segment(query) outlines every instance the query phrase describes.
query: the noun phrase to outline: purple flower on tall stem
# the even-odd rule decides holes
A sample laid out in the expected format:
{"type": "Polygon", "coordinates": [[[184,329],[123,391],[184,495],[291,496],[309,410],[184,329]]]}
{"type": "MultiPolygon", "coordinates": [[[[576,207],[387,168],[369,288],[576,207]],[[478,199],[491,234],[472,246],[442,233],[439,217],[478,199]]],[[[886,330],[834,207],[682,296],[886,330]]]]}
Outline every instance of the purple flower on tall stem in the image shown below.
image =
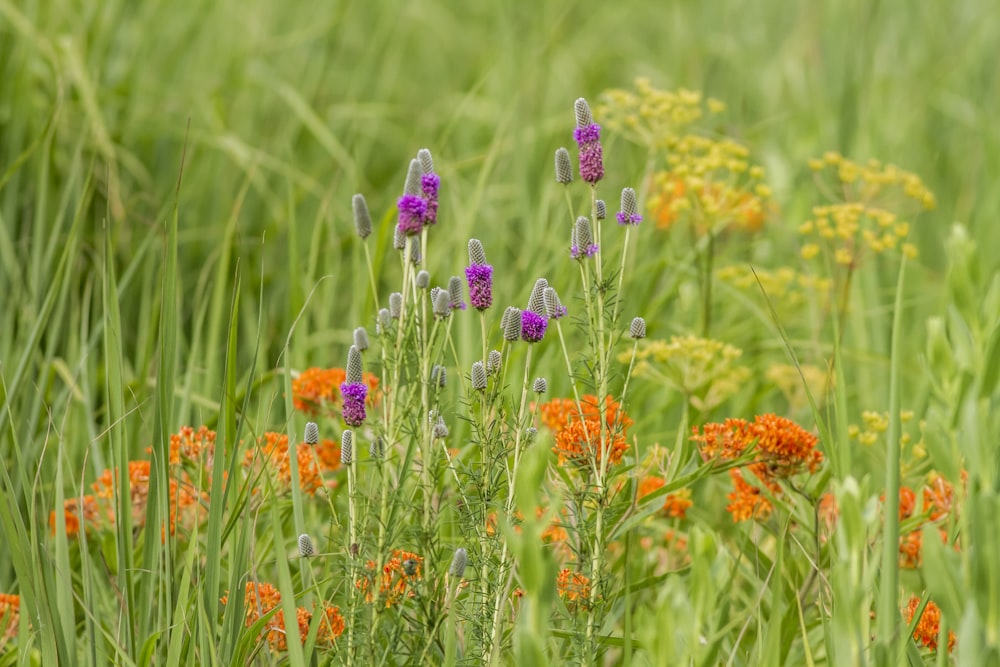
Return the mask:
{"type": "Polygon", "coordinates": [[[423,227],[425,218],[427,214],[427,203],[420,195],[406,194],[399,198],[397,205],[399,212],[398,230],[407,235],[414,235],[419,234],[423,227]]]}
{"type": "Polygon", "coordinates": [[[620,225],[637,225],[642,221],[642,217],[638,212],[637,197],[633,188],[627,187],[622,190],[621,197],[621,209],[616,216],[617,220],[620,225]]]}
{"type": "Polygon", "coordinates": [[[367,387],[363,382],[345,383],[341,384],[340,389],[343,399],[343,403],[342,416],[347,425],[355,428],[361,426],[366,418],[366,414],[365,401],[367,397],[367,387]]]}
{"type": "Polygon", "coordinates": [[[574,129],[574,136],[579,148],[580,171],[581,179],[593,186],[602,179],[604,174],[602,147],[600,141],[600,126],[595,123],[586,126],[574,129]]]}
{"type": "Polygon", "coordinates": [[[471,305],[475,308],[481,311],[489,308],[492,304],[492,279],[493,267],[488,264],[473,264],[464,269],[469,287],[469,296],[471,305]]]}
{"type": "Polygon", "coordinates": [[[532,343],[541,341],[546,331],[548,320],[541,315],[529,310],[525,310],[521,312],[521,337],[525,342],[532,343]]]}
{"type": "Polygon", "coordinates": [[[426,207],[423,217],[423,223],[426,225],[432,225],[436,223],[438,204],[438,194],[440,183],[440,177],[435,173],[426,173],[421,176],[421,188],[426,207]]]}

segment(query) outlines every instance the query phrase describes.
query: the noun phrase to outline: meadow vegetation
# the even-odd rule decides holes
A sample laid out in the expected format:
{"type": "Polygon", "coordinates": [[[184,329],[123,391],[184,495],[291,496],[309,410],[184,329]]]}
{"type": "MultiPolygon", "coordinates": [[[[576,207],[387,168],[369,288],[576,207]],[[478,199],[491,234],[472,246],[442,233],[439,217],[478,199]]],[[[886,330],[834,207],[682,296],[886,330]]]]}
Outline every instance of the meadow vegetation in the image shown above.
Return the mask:
{"type": "Polygon", "coordinates": [[[993,45],[1000,43],[1000,10],[990,2],[664,3],[341,3],[217,2],[197,9],[166,2],[0,2],[0,665],[386,664],[1000,665],[1000,456],[1000,262],[996,259],[1000,130],[989,113],[1000,106],[993,45]]]}

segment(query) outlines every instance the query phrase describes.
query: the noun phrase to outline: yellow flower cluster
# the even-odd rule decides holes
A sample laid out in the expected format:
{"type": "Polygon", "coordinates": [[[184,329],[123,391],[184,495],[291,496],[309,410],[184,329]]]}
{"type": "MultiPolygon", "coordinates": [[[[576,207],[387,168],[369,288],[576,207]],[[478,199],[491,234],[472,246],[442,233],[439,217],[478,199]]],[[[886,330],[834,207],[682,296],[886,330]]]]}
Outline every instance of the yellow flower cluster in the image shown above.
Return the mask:
{"type": "Polygon", "coordinates": [[[727,138],[717,139],[690,134],[668,141],[667,169],[653,174],[648,205],[651,214],[658,228],[667,228],[682,218],[690,219],[699,233],[725,225],[732,224],[749,231],[757,231],[764,223],[772,190],[763,182],[764,168],[750,162],[747,148],[727,138]]]}
{"type": "MultiPolygon", "coordinates": [[[[668,340],[645,340],[639,345],[636,357],[636,365],[633,372],[636,377],[646,377],[664,382],[686,395],[696,409],[706,411],[718,406],[739,390],[750,378],[750,369],[736,364],[743,352],[737,348],[719,341],[691,336],[675,336],[668,340]]],[[[620,361],[627,363],[631,360],[631,351],[618,356],[620,361]]]]}
{"type": "Polygon", "coordinates": [[[824,278],[799,272],[790,267],[780,267],[773,270],[757,267],[752,268],[744,263],[720,268],[715,274],[718,279],[742,290],[748,290],[758,295],[761,286],[776,309],[796,309],[809,302],[815,301],[819,296],[828,295],[832,287],[832,281],[828,278],[824,278]]]}
{"type": "MultiPolygon", "coordinates": [[[[862,411],[861,424],[850,424],[848,428],[848,437],[862,445],[869,446],[876,444],[889,427],[889,412],[862,411]]],[[[913,453],[916,458],[923,458],[926,454],[922,435],[914,444],[912,434],[904,431],[900,437],[900,445],[905,447],[913,442],[913,453]]],[[[913,410],[901,410],[900,415],[900,421],[904,426],[913,422],[914,414],[913,410]]],[[[925,426],[925,422],[921,420],[916,423],[918,430],[922,432],[925,426]]]]}
{"type": "Polygon", "coordinates": [[[704,102],[701,92],[682,89],[675,91],[665,91],[654,88],[646,77],[635,80],[635,90],[611,89],[602,93],[602,101],[594,110],[597,120],[610,130],[620,134],[630,141],[647,147],[651,150],[669,148],[680,132],[703,117],[706,105],[709,113],[720,113],[725,108],[723,103],[712,98],[704,102]]]}
{"type": "Polygon", "coordinates": [[[833,152],[828,152],[823,158],[808,161],[810,168],[822,175],[832,173],[833,183],[823,182],[834,198],[843,199],[842,203],[813,207],[813,217],[799,226],[799,233],[817,239],[805,244],[800,251],[806,261],[819,255],[823,242],[831,249],[834,262],[850,267],[858,261],[861,249],[866,248],[877,255],[899,247],[906,257],[913,258],[917,255],[916,246],[906,241],[910,232],[910,224],[889,208],[906,207],[907,200],[926,210],[934,209],[936,202],[933,194],[916,174],[872,160],[862,165],[833,152]]]}

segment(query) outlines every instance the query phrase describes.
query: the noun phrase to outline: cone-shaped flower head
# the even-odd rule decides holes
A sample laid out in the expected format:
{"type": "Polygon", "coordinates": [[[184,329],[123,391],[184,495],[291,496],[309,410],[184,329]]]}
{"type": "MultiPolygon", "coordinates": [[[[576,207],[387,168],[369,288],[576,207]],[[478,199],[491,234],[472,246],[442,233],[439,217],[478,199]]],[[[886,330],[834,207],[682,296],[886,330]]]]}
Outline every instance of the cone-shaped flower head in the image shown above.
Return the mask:
{"type": "Polygon", "coordinates": [[[425,270],[420,270],[417,274],[415,278],[415,284],[418,289],[428,289],[430,280],[429,272],[425,270]]]}
{"type": "Polygon", "coordinates": [[[434,296],[433,303],[433,312],[436,317],[443,318],[448,317],[451,313],[450,297],[448,291],[440,288],[434,296]]]}
{"type": "Polygon", "coordinates": [[[378,311],[377,320],[377,333],[385,335],[391,327],[392,317],[388,308],[383,308],[378,311]]]}
{"type": "Polygon", "coordinates": [[[341,446],[341,463],[344,465],[350,465],[353,461],[353,432],[350,430],[345,430],[342,435],[341,446]]]}
{"type": "Polygon", "coordinates": [[[365,199],[363,195],[359,193],[353,196],[352,201],[353,214],[356,231],[361,239],[366,239],[372,232],[372,224],[369,210],[365,199]]]}
{"type": "Polygon", "coordinates": [[[467,564],[467,551],[463,548],[458,548],[455,552],[448,573],[452,576],[461,579],[464,575],[467,564]]]}
{"type": "Polygon", "coordinates": [[[594,203],[595,213],[595,218],[598,220],[603,220],[606,218],[607,210],[605,201],[601,199],[597,199],[594,203]]]}
{"type": "Polygon", "coordinates": [[[308,422],[305,426],[304,439],[305,443],[309,445],[316,445],[319,441],[319,430],[318,425],[314,422],[308,422]]]}
{"type": "Polygon", "coordinates": [[[535,313],[544,317],[546,313],[544,301],[544,290],[549,287],[546,278],[539,278],[534,285],[529,298],[527,309],[535,313]]]}
{"type": "Polygon", "coordinates": [[[547,287],[544,291],[543,298],[545,310],[544,314],[550,319],[557,320],[567,314],[567,309],[562,303],[555,289],[551,287],[547,287]]]}
{"type": "Polygon", "coordinates": [[[439,415],[436,419],[432,431],[433,437],[437,439],[443,439],[447,437],[449,433],[449,431],[443,417],[439,415]]]}
{"type": "Polygon", "coordinates": [[[429,149],[423,148],[417,152],[417,159],[420,165],[422,175],[432,173],[434,172],[434,165],[432,155],[429,149]]]}
{"type": "Polygon", "coordinates": [[[384,454],[384,440],[380,437],[375,437],[370,444],[369,451],[371,458],[376,459],[382,458],[384,454]]]}
{"type": "Polygon", "coordinates": [[[431,372],[431,385],[443,388],[446,386],[447,378],[447,374],[446,367],[442,365],[433,365],[431,372]]]}
{"type": "Polygon", "coordinates": [[[517,308],[513,306],[506,308],[501,320],[501,326],[504,339],[510,342],[516,341],[520,338],[521,322],[521,311],[517,308]]]}
{"type": "Polygon", "coordinates": [[[399,319],[402,313],[403,295],[397,291],[389,294],[389,311],[392,319],[399,319]]]}
{"type": "Polygon", "coordinates": [[[401,251],[405,249],[407,235],[399,228],[398,224],[394,231],[393,244],[393,248],[401,251]]]}
{"type": "Polygon", "coordinates": [[[580,170],[581,179],[593,186],[602,179],[604,174],[602,147],[600,141],[600,126],[594,122],[589,106],[584,98],[580,98],[575,101],[576,127],[574,131],[574,138],[579,148],[580,170]]]}
{"type": "Polygon", "coordinates": [[[573,178],[573,171],[569,154],[566,148],[560,146],[555,153],[555,174],[557,183],[568,184],[572,182],[573,178]]]}
{"type": "Polygon", "coordinates": [[[634,188],[627,187],[622,190],[621,197],[621,209],[617,214],[616,218],[620,225],[638,225],[642,218],[638,211],[637,197],[634,188]]]}
{"type": "Polygon", "coordinates": [[[482,361],[477,361],[472,364],[471,371],[471,380],[472,388],[477,391],[485,390],[487,385],[487,374],[482,361]]]}
{"type": "Polygon", "coordinates": [[[463,284],[461,278],[457,276],[452,276],[449,280],[448,284],[449,304],[452,309],[457,309],[466,310],[466,305],[463,299],[463,284]]]}
{"type": "Polygon", "coordinates": [[[342,415],[345,422],[350,426],[355,428],[361,426],[364,422],[366,418],[366,408],[365,403],[367,396],[367,386],[362,382],[350,383],[346,382],[341,384],[340,388],[343,399],[342,415]]]}
{"type": "Polygon", "coordinates": [[[574,259],[583,259],[591,257],[598,252],[598,246],[594,243],[592,230],[590,220],[586,217],[581,216],[577,220],[573,230],[572,236],[571,255],[574,259]]]}
{"type": "Polygon", "coordinates": [[[525,342],[532,343],[541,341],[544,335],[547,325],[547,319],[543,316],[529,310],[521,311],[521,337],[525,342]]]}
{"type": "Polygon", "coordinates": [[[493,267],[486,262],[486,256],[481,242],[476,239],[472,239],[468,242],[469,266],[465,269],[465,273],[469,288],[470,302],[477,310],[483,311],[492,305],[492,281],[493,267]]]}
{"type": "Polygon", "coordinates": [[[415,159],[410,162],[403,195],[397,202],[398,215],[397,231],[408,236],[417,234],[422,230],[427,212],[427,202],[422,194],[421,180],[422,174],[419,160],[415,159]]]}
{"type": "Polygon", "coordinates": [[[363,364],[360,350],[356,345],[352,345],[349,349],[347,358],[346,379],[346,383],[359,383],[362,381],[363,369],[363,364]]]}
{"type": "Polygon", "coordinates": [[[315,553],[315,549],[311,537],[307,534],[301,534],[298,538],[298,550],[301,557],[307,558],[313,556],[315,553]]]}
{"type": "Polygon", "coordinates": [[[486,369],[489,374],[495,374],[499,372],[501,367],[502,357],[501,353],[497,350],[493,350],[488,353],[486,364],[486,369]]]}
{"type": "Polygon", "coordinates": [[[353,331],[354,345],[361,351],[365,351],[370,347],[368,334],[364,327],[358,327],[353,331]]]}
{"type": "Polygon", "coordinates": [[[417,158],[421,167],[421,193],[427,205],[424,220],[424,225],[432,225],[436,223],[438,206],[438,195],[440,184],[440,178],[434,171],[433,159],[429,150],[425,148],[418,151],[417,158]]]}
{"type": "Polygon", "coordinates": [[[630,336],[634,339],[641,339],[646,337],[646,323],[643,317],[635,317],[631,322],[629,332],[630,336]]]}
{"type": "Polygon", "coordinates": [[[542,394],[547,391],[547,381],[544,377],[539,377],[534,380],[533,386],[533,390],[535,393],[542,394]]]}
{"type": "Polygon", "coordinates": [[[469,265],[482,264],[486,264],[487,260],[484,248],[481,242],[477,239],[470,239],[468,242],[469,265]]]}

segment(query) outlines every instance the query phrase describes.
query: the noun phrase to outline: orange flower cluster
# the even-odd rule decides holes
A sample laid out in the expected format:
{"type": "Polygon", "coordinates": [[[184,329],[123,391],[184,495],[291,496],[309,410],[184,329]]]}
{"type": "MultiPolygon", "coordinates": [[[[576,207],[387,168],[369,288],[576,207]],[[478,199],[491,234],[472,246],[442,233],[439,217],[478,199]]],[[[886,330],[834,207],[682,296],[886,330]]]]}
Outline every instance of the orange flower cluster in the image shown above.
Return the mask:
{"type": "Polygon", "coordinates": [[[539,406],[542,423],[553,431],[556,442],[553,451],[558,454],[560,466],[569,463],[584,466],[589,465],[592,460],[599,465],[606,451],[609,464],[618,464],[627,450],[626,431],[634,422],[620,410],[621,405],[608,396],[604,399],[603,414],[606,438],[602,448],[600,439],[602,412],[599,399],[592,395],[584,395],[578,408],[574,400],[557,398],[539,406]]]}
{"type": "MultiPolygon", "coordinates": [[[[326,369],[314,367],[305,370],[292,380],[293,404],[296,409],[312,417],[321,415],[335,417],[339,417],[342,406],[342,397],[340,393],[340,385],[346,381],[346,371],[341,368],[332,368],[326,369]]],[[[371,407],[377,405],[379,397],[378,389],[379,381],[375,375],[365,372],[362,379],[369,389],[367,401],[371,407]]]]}
{"type": "MultiPolygon", "coordinates": [[[[704,182],[700,187],[690,190],[686,178],[670,172],[663,172],[656,175],[652,182],[654,193],[650,198],[650,205],[657,228],[666,230],[673,225],[691,209],[711,211],[717,215],[730,219],[739,227],[750,232],[758,231],[765,221],[767,210],[765,199],[754,193],[718,182],[704,182]]],[[[699,235],[705,233],[704,222],[698,228],[699,235]]]]}
{"type": "Polygon", "coordinates": [[[761,493],[761,487],[748,482],[742,470],[748,470],[775,496],[782,494],[778,481],[803,471],[816,472],[824,457],[816,448],[819,439],[791,420],[771,414],[758,415],[752,423],[741,419],[728,419],[722,423],[705,423],[700,432],[697,426],[693,427],[692,440],[698,442],[704,460],[732,460],[738,458],[756,444],[754,461],[745,467],[729,470],[735,491],[727,496],[731,503],[726,507],[735,521],[766,518],[772,509],[771,502],[761,493]]]}
{"type": "MultiPolygon", "coordinates": [[[[928,601],[914,630],[913,636],[916,641],[933,650],[937,650],[940,631],[940,622],[941,612],[938,606],[932,601],[928,601]]],[[[920,602],[920,597],[912,596],[905,611],[906,622],[911,623],[920,602]]],[[[955,644],[955,632],[948,631],[948,652],[953,651],[955,644]]]]}
{"type": "MultiPolygon", "coordinates": [[[[244,599],[246,627],[250,627],[263,616],[280,606],[281,594],[273,585],[266,583],[247,582],[244,599]]],[[[342,634],[345,628],[345,623],[338,607],[326,604],[323,609],[323,617],[317,633],[317,645],[328,647],[342,634]]],[[[287,634],[283,610],[278,609],[270,618],[265,628],[268,644],[276,651],[283,651],[287,649],[287,634]]],[[[296,611],[296,622],[302,643],[306,641],[314,613],[299,606],[296,611]]],[[[228,596],[224,596],[221,601],[224,605],[228,602],[228,596]]]]}
{"type": "MultiPolygon", "coordinates": [[[[690,489],[683,489],[677,492],[666,495],[662,509],[663,513],[672,518],[685,519],[687,510],[694,504],[690,498],[690,489]]],[[[654,476],[646,476],[640,481],[637,493],[639,499],[644,497],[665,486],[666,482],[662,477],[654,476]]]]}
{"type": "MultiPolygon", "coordinates": [[[[215,432],[202,425],[198,431],[186,426],[170,438],[169,462],[173,469],[169,481],[169,533],[175,535],[178,522],[193,526],[203,515],[207,496],[180,466],[199,462],[210,471],[214,453],[215,432]]],[[[115,492],[118,482],[116,469],[105,469],[92,485],[94,494],[65,500],[63,510],[67,537],[77,536],[81,528],[100,527],[106,519],[107,525],[115,525],[114,503],[115,492]]],[[[142,527],[145,523],[151,468],[149,460],[128,461],[128,492],[133,526],[142,527]]],[[[56,528],[56,515],[54,510],[49,517],[49,525],[54,535],[56,528]]]]}
{"type": "MultiPolygon", "coordinates": [[[[325,484],[321,472],[335,469],[340,466],[340,447],[330,440],[324,440],[315,446],[301,443],[296,446],[296,458],[298,470],[299,485],[302,490],[312,495],[325,484]]],[[[244,467],[251,468],[263,462],[280,487],[286,489],[291,486],[291,472],[290,457],[287,434],[272,432],[266,432],[256,446],[245,453],[244,467]]]]}
{"type": "Polygon", "coordinates": [[[20,599],[18,595],[0,593],[0,647],[18,634],[19,628],[19,615],[20,599]]]}
{"type": "Polygon", "coordinates": [[[589,578],[581,573],[564,567],[559,573],[557,579],[557,588],[558,594],[563,600],[569,611],[574,613],[580,610],[588,610],[590,605],[591,583],[589,578]]]}
{"type": "MultiPolygon", "coordinates": [[[[900,568],[915,569],[922,564],[922,525],[926,522],[943,523],[958,509],[955,505],[954,488],[944,477],[937,473],[931,473],[927,484],[922,490],[922,511],[918,514],[917,508],[917,493],[907,486],[900,487],[899,518],[901,522],[923,515],[919,524],[912,530],[900,535],[900,568]]],[[[942,542],[947,543],[949,538],[946,528],[938,527],[942,542]]],[[[967,473],[962,470],[962,481],[966,479],[967,473]]]]}
{"type": "MultiPolygon", "coordinates": [[[[414,553],[401,550],[394,550],[391,558],[384,564],[379,589],[379,599],[384,602],[386,609],[399,602],[408,594],[411,598],[414,594],[410,588],[413,582],[422,579],[422,566],[423,558],[414,553]]],[[[366,602],[370,603],[374,602],[374,592],[370,586],[370,577],[365,576],[356,582],[356,587],[364,593],[366,602]]],[[[376,562],[369,560],[365,566],[373,572],[376,568],[376,562]]]]}

